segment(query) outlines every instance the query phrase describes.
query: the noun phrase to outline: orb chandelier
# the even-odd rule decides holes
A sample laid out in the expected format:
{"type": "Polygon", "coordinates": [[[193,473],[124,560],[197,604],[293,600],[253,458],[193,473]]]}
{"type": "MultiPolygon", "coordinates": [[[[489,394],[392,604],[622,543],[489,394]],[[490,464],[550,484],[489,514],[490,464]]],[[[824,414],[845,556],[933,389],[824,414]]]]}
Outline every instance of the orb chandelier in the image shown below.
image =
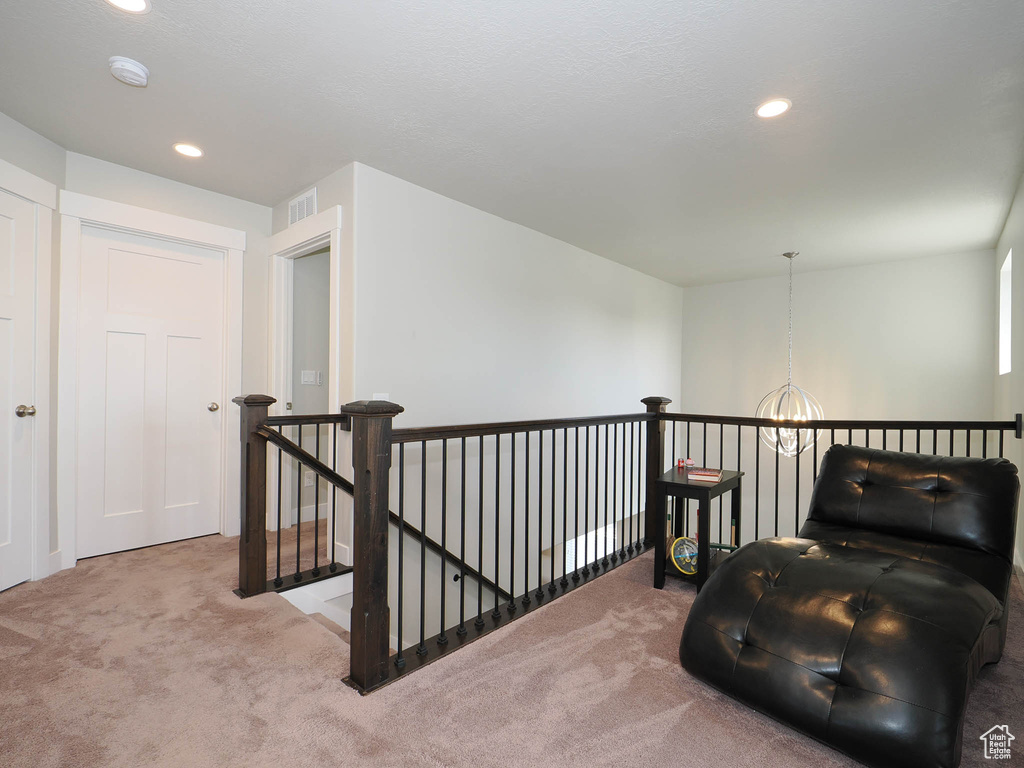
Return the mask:
{"type": "MultiPolygon", "coordinates": [[[[795,421],[799,422],[823,419],[823,411],[817,400],[809,393],[792,383],[792,346],[793,260],[799,252],[788,252],[783,255],[789,260],[789,295],[788,376],[787,383],[764,396],[757,408],[756,417],[776,421],[795,421]]],[[[758,431],[761,441],[771,449],[790,457],[796,456],[814,444],[820,432],[810,429],[761,426],[758,431]]]]}

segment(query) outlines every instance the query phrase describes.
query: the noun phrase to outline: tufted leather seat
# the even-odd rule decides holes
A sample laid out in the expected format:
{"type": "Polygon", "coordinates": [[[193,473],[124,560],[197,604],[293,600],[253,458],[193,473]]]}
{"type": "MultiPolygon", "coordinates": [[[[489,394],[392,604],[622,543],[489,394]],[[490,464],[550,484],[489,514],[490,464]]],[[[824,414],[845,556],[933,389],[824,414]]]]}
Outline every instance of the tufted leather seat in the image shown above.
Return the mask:
{"type": "Polygon", "coordinates": [[[1016,468],[1006,460],[934,457],[834,445],[824,456],[801,539],[762,539],[745,546],[726,559],[697,596],[683,632],[679,656],[687,671],[738,699],[872,766],[954,766],[959,763],[966,698],[980,668],[1000,658],[1006,634],[1006,597],[1010,582],[1018,482],[1016,468]]]}

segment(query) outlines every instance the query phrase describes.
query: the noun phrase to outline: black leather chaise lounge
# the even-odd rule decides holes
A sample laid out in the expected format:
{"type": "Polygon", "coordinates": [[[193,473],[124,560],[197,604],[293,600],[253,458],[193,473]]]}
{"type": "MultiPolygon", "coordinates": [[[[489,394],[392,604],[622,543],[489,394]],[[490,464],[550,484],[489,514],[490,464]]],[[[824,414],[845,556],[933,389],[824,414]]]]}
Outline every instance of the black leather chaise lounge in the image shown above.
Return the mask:
{"type": "Polygon", "coordinates": [[[970,690],[982,665],[999,661],[1005,640],[1019,481],[1015,465],[1003,459],[951,458],[834,445],[824,456],[800,538],[763,539],[746,545],[726,559],[697,596],[681,637],[680,658],[688,672],[735,698],[871,766],[949,768],[959,764],[965,708],[970,690]]]}

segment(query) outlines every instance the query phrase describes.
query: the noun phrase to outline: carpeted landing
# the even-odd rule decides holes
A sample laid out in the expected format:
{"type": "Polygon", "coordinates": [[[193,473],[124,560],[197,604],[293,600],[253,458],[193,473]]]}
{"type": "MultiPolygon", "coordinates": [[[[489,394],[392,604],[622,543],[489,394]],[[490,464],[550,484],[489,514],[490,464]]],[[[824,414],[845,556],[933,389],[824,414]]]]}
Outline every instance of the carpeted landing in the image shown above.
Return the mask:
{"type": "MultiPolygon", "coordinates": [[[[0,765],[13,767],[216,766],[598,766],[852,766],[853,762],[692,680],[677,663],[678,639],[693,596],[693,588],[673,581],[663,592],[650,588],[651,556],[640,558],[439,662],[365,698],[340,682],[348,670],[348,647],[336,634],[271,593],[242,601],[233,595],[237,540],[214,536],[82,561],[77,568],[0,593],[0,765]]],[[[985,669],[972,697],[964,738],[964,766],[984,765],[979,734],[1000,723],[1024,740],[1024,600],[1016,587],[1008,647],[1001,664],[985,669]]]]}

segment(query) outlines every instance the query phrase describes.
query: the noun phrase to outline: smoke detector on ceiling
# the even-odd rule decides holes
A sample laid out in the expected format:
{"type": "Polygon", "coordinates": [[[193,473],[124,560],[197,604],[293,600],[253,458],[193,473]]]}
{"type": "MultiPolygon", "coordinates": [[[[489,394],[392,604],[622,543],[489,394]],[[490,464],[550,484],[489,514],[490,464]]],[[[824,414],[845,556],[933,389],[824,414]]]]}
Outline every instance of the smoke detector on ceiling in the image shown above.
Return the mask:
{"type": "Polygon", "coordinates": [[[126,57],[114,56],[109,59],[110,73],[121,82],[134,87],[144,87],[148,86],[149,70],[139,62],[126,57]]]}

